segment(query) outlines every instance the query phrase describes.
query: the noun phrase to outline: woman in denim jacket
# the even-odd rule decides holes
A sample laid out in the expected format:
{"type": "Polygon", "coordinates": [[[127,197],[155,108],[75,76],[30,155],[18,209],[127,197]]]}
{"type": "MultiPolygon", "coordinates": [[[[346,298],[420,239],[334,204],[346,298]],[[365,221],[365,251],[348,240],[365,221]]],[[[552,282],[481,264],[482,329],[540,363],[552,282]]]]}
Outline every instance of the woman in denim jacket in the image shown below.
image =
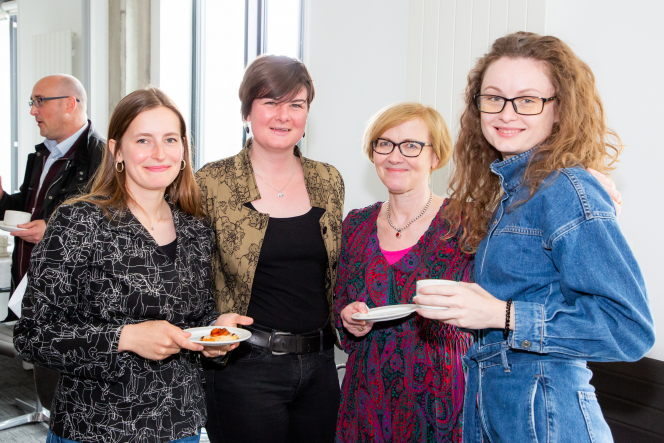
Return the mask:
{"type": "Polygon", "coordinates": [[[623,146],[615,133],[606,127],[604,113],[591,70],[558,38],[520,32],[498,39],[470,73],[460,131],[454,154],[456,169],[452,183],[453,195],[447,216],[459,225],[461,246],[476,253],[475,284],[423,288],[415,302],[450,307],[442,311],[418,311],[422,315],[476,331],[476,341],[466,355],[467,373],[464,419],[464,441],[468,443],[486,441],[606,442],[613,438],[598,406],[586,361],[632,361],[641,358],[654,344],[654,328],[643,277],[633,254],[619,228],[610,196],[584,168],[607,171],[607,160],[615,161],[623,146]]]}

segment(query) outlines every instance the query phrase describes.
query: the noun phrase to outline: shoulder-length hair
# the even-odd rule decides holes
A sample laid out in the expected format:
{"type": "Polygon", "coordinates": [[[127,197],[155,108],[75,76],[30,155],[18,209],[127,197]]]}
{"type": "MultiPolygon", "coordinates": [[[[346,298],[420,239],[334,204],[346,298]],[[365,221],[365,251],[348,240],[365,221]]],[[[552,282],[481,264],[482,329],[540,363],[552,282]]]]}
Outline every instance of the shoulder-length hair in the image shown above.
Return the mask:
{"type": "Polygon", "coordinates": [[[132,121],[142,112],[164,106],[174,112],[180,123],[180,131],[183,147],[183,159],[186,164],[175,179],[165,190],[168,195],[172,204],[183,212],[199,218],[203,216],[199,189],[195,181],[191,164],[191,158],[184,118],[175,103],[162,91],[154,87],[143,89],[132,92],[121,100],[116,107],[111,117],[108,132],[108,139],[116,142],[114,154],[107,145],[104,150],[102,161],[94,177],[89,193],[65,202],[69,204],[78,201],[90,202],[100,207],[107,216],[109,208],[126,210],[130,201],[136,203],[126,185],[126,175],[125,171],[119,172],[116,168],[116,157],[122,150],[122,139],[132,121]]]}
{"type": "Polygon", "coordinates": [[[404,102],[387,106],[372,117],[368,124],[363,137],[363,152],[373,163],[374,159],[373,142],[386,131],[411,120],[420,119],[424,122],[428,130],[430,141],[433,151],[439,159],[438,165],[432,171],[443,167],[450,159],[452,152],[452,138],[448,126],[438,111],[431,107],[415,102],[404,102]]]}
{"type": "Polygon", "coordinates": [[[605,172],[611,169],[622,149],[622,142],[614,131],[607,127],[605,114],[592,71],[564,42],[554,36],[543,36],[526,32],[517,32],[496,40],[487,54],[480,58],[468,76],[468,83],[465,93],[465,109],[461,118],[460,130],[453,154],[454,170],[450,184],[451,200],[445,214],[455,228],[450,233],[459,233],[461,247],[468,252],[474,252],[488,231],[488,224],[492,213],[499,203],[502,193],[499,177],[491,172],[490,163],[502,158],[499,151],[489,144],[483,135],[481,127],[481,116],[473,96],[480,94],[483,78],[489,66],[500,58],[525,58],[542,62],[555,90],[557,120],[548,138],[538,146],[525,172],[524,184],[530,188],[530,196],[534,195],[545,179],[559,169],[579,166],[605,172]]]}

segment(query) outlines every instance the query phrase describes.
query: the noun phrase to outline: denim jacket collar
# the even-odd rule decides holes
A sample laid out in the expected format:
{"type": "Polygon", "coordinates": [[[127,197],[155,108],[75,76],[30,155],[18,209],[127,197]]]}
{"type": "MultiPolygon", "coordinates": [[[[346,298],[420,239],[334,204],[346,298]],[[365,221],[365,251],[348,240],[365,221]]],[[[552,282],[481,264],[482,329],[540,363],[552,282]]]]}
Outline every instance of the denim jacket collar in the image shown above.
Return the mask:
{"type": "Polygon", "coordinates": [[[506,193],[510,194],[522,184],[526,169],[529,163],[533,153],[536,148],[532,148],[532,149],[502,161],[498,160],[494,161],[490,167],[493,173],[497,175],[501,178],[501,185],[506,193]]]}

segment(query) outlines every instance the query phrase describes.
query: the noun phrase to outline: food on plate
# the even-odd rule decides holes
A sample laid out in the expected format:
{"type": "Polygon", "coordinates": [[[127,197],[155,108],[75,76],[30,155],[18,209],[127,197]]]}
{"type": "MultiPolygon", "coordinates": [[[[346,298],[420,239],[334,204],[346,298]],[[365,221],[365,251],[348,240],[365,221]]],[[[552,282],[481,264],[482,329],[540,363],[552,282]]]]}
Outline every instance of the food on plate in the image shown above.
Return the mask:
{"type": "Polygon", "coordinates": [[[216,328],[211,331],[209,335],[204,336],[200,338],[200,341],[218,342],[227,341],[237,340],[239,339],[238,335],[232,333],[225,328],[216,328]]]}

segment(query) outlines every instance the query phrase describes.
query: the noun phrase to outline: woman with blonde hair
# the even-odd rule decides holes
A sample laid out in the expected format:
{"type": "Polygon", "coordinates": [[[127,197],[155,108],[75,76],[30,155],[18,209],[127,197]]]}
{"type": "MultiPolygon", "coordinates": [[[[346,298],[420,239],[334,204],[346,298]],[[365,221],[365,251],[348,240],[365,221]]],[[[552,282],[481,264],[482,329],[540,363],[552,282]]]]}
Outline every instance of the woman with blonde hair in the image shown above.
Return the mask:
{"type": "Polygon", "coordinates": [[[464,416],[464,442],[497,441],[604,442],[613,440],[589,382],[592,375],[585,361],[639,360],[654,344],[654,328],[643,275],[617,223],[615,210],[608,194],[584,168],[608,171],[623,147],[618,136],[608,128],[592,71],[565,43],[555,37],[519,32],[496,40],[488,54],[480,58],[470,74],[465,96],[466,105],[454,154],[455,170],[451,185],[453,192],[445,216],[453,223],[449,235],[459,229],[459,245],[468,252],[476,252],[475,282],[452,286],[430,286],[421,290],[416,302],[448,308],[436,311],[417,310],[422,316],[478,331],[465,359],[468,366],[464,416]]]}
{"type": "Polygon", "coordinates": [[[381,110],[370,122],[364,136],[364,152],[375,165],[376,172],[388,191],[388,201],[351,211],[343,223],[342,247],[335,298],[335,309],[342,346],[349,356],[342,388],[342,397],[337,424],[337,442],[386,441],[400,442],[461,441],[461,414],[464,384],[461,359],[470,344],[470,337],[454,326],[413,315],[392,321],[374,323],[353,319],[353,314],[367,312],[367,308],[412,303],[418,279],[439,279],[471,281],[473,256],[462,251],[449,224],[442,216],[449,200],[433,193],[429,186],[430,174],[446,164],[452,152],[452,142],[449,130],[441,115],[433,108],[417,103],[399,103],[381,110]],[[444,238],[450,232],[453,238],[444,238]]]}
{"type": "Polygon", "coordinates": [[[251,319],[236,314],[220,315],[216,312],[210,288],[212,233],[201,219],[200,194],[194,181],[184,119],[175,104],[158,88],[135,91],[119,102],[110,120],[107,149],[89,194],[63,203],[50,219],[43,239],[34,249],[28,274],[28,285],[23,302],[22,316],[15,328],[14,343],[22,359],[61,371],[51,411],[48,443],[71,442],[197,442],[206,418],[199,354],[191,351],[202,351],[208,357],[218,356],[237,346],[204,347],[190,341],[183,329],[197,326],[251,324],[251,319]]]}

